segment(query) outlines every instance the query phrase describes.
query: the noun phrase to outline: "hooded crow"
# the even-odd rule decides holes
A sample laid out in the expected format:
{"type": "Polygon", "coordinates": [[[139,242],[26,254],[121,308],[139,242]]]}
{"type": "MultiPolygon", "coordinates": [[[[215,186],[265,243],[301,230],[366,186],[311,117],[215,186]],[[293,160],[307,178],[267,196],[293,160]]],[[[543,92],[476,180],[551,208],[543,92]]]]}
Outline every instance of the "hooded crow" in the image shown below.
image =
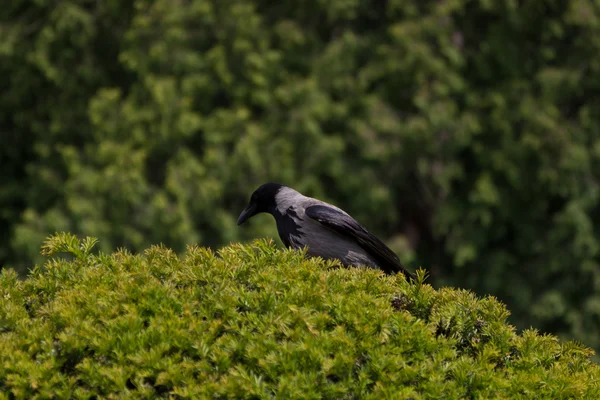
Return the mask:
{"type": "Polygon", "coordinates": [[[265,183],[255,190],[251,197],[250,202],[240,215],[237,221],[238,227],[254,215],[265,212],[274,216],[280,238],[287,247],[298,248],[307,247],[307,255],[312,256],[318,256],[324,259],[338,259],[346,266],[357,266],[364,265],[375,268],[379,268],[388,274],[401,272],[407,276],[414,279],[414,275],[407,271],[395,253],[380,240],[369,232],[346,212],[335,206],[313,198],[305,196],[293,189],[277,183],[265,183]]]}

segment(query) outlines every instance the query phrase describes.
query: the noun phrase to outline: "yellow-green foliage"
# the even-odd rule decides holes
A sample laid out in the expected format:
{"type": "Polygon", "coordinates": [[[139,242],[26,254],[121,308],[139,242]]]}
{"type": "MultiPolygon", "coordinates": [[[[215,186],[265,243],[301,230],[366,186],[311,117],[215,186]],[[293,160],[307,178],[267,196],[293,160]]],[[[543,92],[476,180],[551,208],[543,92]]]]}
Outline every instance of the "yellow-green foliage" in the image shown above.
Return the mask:
{"type": "Polygon", "coordinates": [[[181,258],[167,248],[155,246],[136,256],[123,250],[111,255],[90,253],[95,241],[62,234],[50,238],[43,249],[45,254],[67,253],[68,259],[53,258],[22,281],[11,271],[1,271],[0,290],[0,398],[61,398],[120,397],[336,399],[344,398],[471,399],[522,398],[600,398],[600,368],[590,360],[592,350],[529,330],[519,335],[506,323],[507,309],[493,298],[477,299],[471,292],[446,288],[438,291],[423,283],[409,284],[402,276],[390,277],[373,270],[339,268],[336,263],[304,258],[303,253],[278,249],[268,241],[257,241],[249,245],[234,244],[215,253],[208,249],[192,247],[181,258]]]}

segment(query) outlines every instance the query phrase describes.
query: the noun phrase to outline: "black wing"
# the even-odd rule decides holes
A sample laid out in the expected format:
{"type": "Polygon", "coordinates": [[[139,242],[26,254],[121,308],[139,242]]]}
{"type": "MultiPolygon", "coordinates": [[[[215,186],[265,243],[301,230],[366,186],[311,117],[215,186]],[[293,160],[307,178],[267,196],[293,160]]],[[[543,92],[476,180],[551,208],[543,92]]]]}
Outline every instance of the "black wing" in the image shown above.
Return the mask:
{"type": "Polygon", "coordinates": [[[386,273],[403,272],[406,276],[414,279],[414,275],[409,272],[401,263],[397,255],[380,240],[369,232],[355,220],[350,216],[334,208],[323,205],[316,205],[306,208],[305,214],[312,219],[333,230],[339,234],[350,238],[356,241],[360,246],[377,260],[381,269],[386,273]]]}

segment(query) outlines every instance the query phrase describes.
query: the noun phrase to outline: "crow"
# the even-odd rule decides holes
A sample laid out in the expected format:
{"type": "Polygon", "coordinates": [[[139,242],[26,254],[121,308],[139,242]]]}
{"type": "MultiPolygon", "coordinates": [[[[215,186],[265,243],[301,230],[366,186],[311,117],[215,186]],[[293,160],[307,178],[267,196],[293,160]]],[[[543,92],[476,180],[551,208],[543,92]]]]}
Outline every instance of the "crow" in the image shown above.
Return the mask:
{"type": "Polygon", "coordinates": [[[279,235],[285,246],[300,249],[306,247],[309,256],[340,260],[344,266],[366,266],[380,269],[388,274],[400,272],[414,281],[415,277],[401,263],[397,255],[380,240],[368,231],[346,212],[335,206],[317,199],[305,196],[293,189],[278,183],[270,182],[262,185],[254,191],[248,204],[237,220],[238,227],[254,215],[265,212],[271,214],[275,219],[279,235]]]}

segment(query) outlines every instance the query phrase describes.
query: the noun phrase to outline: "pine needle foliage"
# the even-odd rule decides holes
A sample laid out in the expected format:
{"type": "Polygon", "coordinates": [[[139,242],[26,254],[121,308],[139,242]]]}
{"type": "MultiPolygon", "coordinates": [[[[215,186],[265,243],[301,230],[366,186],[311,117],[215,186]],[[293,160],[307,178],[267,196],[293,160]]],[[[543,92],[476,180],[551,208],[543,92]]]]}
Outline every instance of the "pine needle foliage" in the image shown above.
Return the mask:
{"type": "Polygon", "coordinates": [[[492,297],[478,298],[468,291],[446,288],[437,291],[427,284],[422,270],[416,283],[409,283],[401,276],[386,276],[375,270],[340,267],[338,263],[306,258],[302,252],[278,249],[270,240],[259,240],[247,245],[233,244],[218,251],[192,246],[181,257],[164,246],[152,246],[140,255],[121,250],[113,254],[93,253],[94,240],[61,233],[47,239],[42,251],[50,259],[22,281],[12,270],[3,270],[0,276],[0,399],[48,398],[84,398],[395,399],[504,399],[509,398],[600,399],[600,368],[591,361],[592,351],[575,342],[564,342],[532,330],[518,334],[506,321],[508,310],[492,297]]]}

